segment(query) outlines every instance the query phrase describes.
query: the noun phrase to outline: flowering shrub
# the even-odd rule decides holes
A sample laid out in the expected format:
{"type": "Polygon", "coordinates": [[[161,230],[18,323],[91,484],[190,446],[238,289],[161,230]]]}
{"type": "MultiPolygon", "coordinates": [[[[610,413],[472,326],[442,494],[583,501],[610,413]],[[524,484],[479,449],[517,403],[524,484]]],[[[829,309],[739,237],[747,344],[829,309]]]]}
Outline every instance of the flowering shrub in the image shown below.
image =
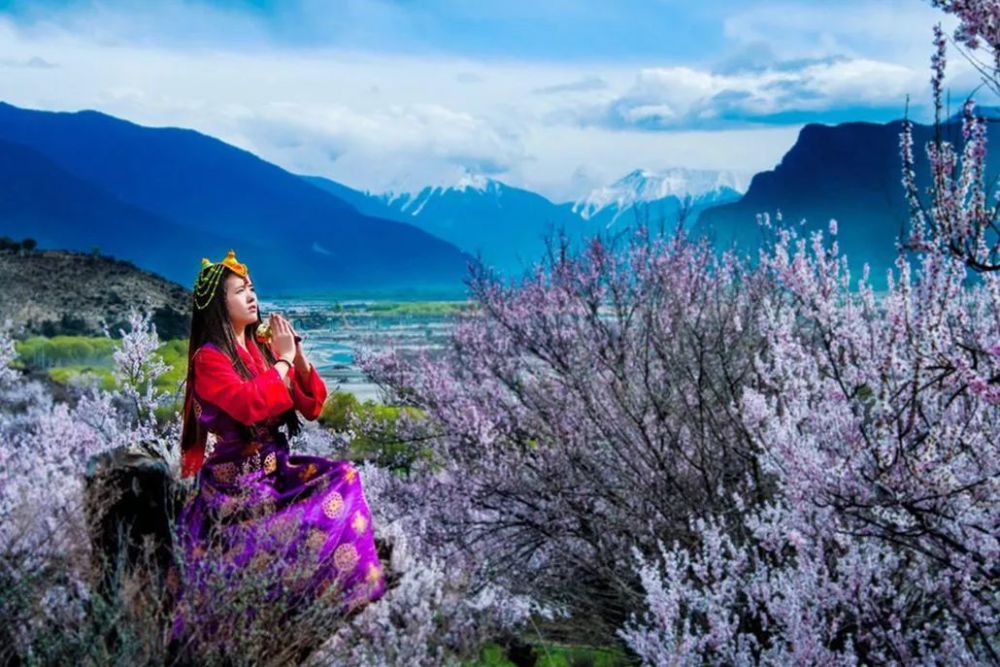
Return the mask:
{"type": "MultiPolygon", "coordinates": [[[[989,204],[984,181],[987,149],[987,120],[974,115],[975,103],[970,97],[963,105],[962,135],[964,143],[960,164],[952,142],[936,140],[926,146],[931,172],[931,201],[929,211],[924,205],[917,186],[914,165],[912,122],[904,121],[900,142],[903,166],[903,184],[911,212],[911,229],[903,247],[915,250],[945,252],[962,261],[975,272],[1000,271],[1000,231],[996,224],[996,206],[989,204]]],[[[940,127],[946,58],[946,40],[939,25],[934,30],[935,53],[932,59],[932,89],[934,94],[935,124],[940,127]]],[[[978,40],[967,35],[976,35],[981,28],[964,28],[960,25],[958,37],[975,44],[978,40]]],[[[998,25],[996,2],[991,1],[993,25],[998,25]]],[[[999,64],[991,78],[995,86],[1000,69],[999,64]]],[[[992,33],[991,47],[995,54],[997,43],[992,33]]]]}
{"type": "Polygon", "coordinates": [[[391,352],[361,357],[365,371],[401,401],[419,408],[426,417],[397,427],[397,435],[407,430],[413,447],[431,449],[417,497],[425,515],[422,538],[461,551],[478,566],[481,577],[538,600],[548,608],[571,612],[581,637],[611,639],[639,600],[639,582],[627,564],[633,546],[652,551],[661,535],[690,540],[689,519],[725,510],[731,504],[723,489],[736,490],[758,475],[752,441],[733,407],[753,372],[753,357],[765,341],[757,325],[769,286],[729,253],[717,260],[706,242],[694,246],[681,233],[674,239],[653,238],[640,229],[619,252],[597,238],[580,257],[554,252],[552,262],[516,286],[505,286],[481,272],[469,283],[482,312],[458,323],[444,356],[409,360],[391,352]]]}
{"type": "MultiPolygon", "coordinates": [[[[996,209],[985,194],[985,126],[967,103],[961,161],[946,141],[928,146],[933,181],[928,207],[915,185],[909,125],[902,135],[903,177],[915,218],[903,245],[921,253],[915,270],[903,253],[888,276],[888,292],[876,298],[866,269],[854,288],[831,221],[832,243],[818,232],[806,240],[778,224],[754,267],[726,253],[720,260],[683,238],[650,239],[641,228],[621,252],[597,238],[579,258],[560,252],[516,286],[477,273],[469,283],[481,312],[457,325],[444,356],[408,358],[392,352],[363,356],[362,365],[399,403],[420,408],[428,419],[410,425],[411,442],[435,452],[423,482],[424,539],[462,551],[482,577],[568,613],[588,629],[615,633],[648,664],[832,664],[997,662],[1000,639],[1000,299],[996,209]]],[[[997,2],[943,3],[963,17],[960,39],[986,39],[995,52],[997,2]]],[[[938,30],[934,83],[937,96],[943,91],[944,39],[938,30]]]]}
{"type": "MultiPolygon", "coordinates": [[[[1000,661],[1000,315],[1000,282],[995,205],[988,205],[984,180],[985,126],[969,100],[964,107],[962,163],[946,141],[927,145],[933,177],[928,209],[914,184],[912,137],[907,123],[901,139],[905,186],[911,202],[913,224],[905,246],[922,252],[916,277],[902,254],[885,297],[877,302],[863,274],[857,294],[850,292],[846,265],[819,235],[811,239],[811,254],[792,231],[782,230],[779,242],[762,256],[762,267],[784,288],[780,299],[768,303],[759,320],[768,343],[754,361],[758,381],[740,396],[740,416],[758,446],[760,467],[777,485],[773,499],[755,506],[739,494],[732,501],[742,515],[734,525],[723,517],[692,524],[700,539],[696,547],[662,545],[657,558],[638,552],[646,610],[628,623],[620,634],[647,664],[884,664],[975,664],[1000,661]]],[[[998,4],[991,2],[934,2],[963,18],[957,38],[973,48],[983,38],[996,55],[998,4]]],[[[932,79],[938,113],[941,107],[945,38],[938,27],[932,79]]]]}
{"type": "Polygon", "coordinates": [[[4,463],[0,472],[0,550],[38,555],[67,548],[58,534],[66,526],[81,526],[83,522],[79,506],[80,487],[88,458],[101,451],[119,446],[130,446],[144,442],[168,451],[171,432],[155,422],[150,413],[163,395],[141,387],[144,378],[164,371],[147,352],[159,343],[154,331],[149,328],[149,317],[133,312],[130,321],[132,331],[123,334],[124,351],[115,353],[115,373],[121,387],[120,392],[108,392],[94,385],[79,387],[75,405],[54,402],[40,383],[24,381],[12,366],[14,348],[9,329],[0,332],[0,361],[5,362],[0,372],[0,455],[4,463]],[[14,517],[28,510],[34,515],[30,525],[21,525],[14,517]]]}
{"type": "Polygon", "coordinates": [[[734,525],[721,517],[692,525],[700,536],[697,547],[662,547],[658,566],[640,553],[640,568],[648,610],[628,624],[621,635],[646,662],[766,664],[967,663],[995,659],[1000,608],[997,562],[1000,495],[1000,405],[994,393],[1000,360],[993,349],[999,336],[996,274],[988,274],[985,285],[963,289],[964,264],[945,252],[924,255],[919,284],[912,284],[906,261],[899,261],[900,277],[880,303],[863,283],[858,294],[849,292],[843,263],[816,236],[811,256],[800,239],[794,256],[787,250],[794,233],[788,231],[763,264],[787,289],[781,301],[766,305],[759,320],[769,342],[754,363],[758,382],[744,391],[738,408],[748,433],[758,442],[761,471],[776,482],[775,499],[755,506],[744,492],[732,498],[740,519],[734,525]]]}
{"type": "Polygon", "coordinates": [[[932,0],[933,5],[960,18],[960,24],[955,32],[955,40],[972,49],[982,49],[988,51],[992,62],[986,64],[987,83],[996,84],[996,73],[1000,71],[1000,13],[994,0],[932,0]]]}

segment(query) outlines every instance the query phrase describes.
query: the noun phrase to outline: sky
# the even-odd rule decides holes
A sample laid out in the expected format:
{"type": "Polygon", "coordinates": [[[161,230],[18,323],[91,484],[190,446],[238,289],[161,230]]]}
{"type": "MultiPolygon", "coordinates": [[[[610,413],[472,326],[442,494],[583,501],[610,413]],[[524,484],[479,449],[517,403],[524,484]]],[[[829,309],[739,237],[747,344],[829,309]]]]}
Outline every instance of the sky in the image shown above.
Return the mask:
{"type": "MultiPolygon", "coordinates": [[[[928,120],[931,27],[939,20],[950,34],[957,22],[922,0],[642,0],[328,0],[236,1],[0,0],[0,99],[20,107],[68,111],[94,109],[144,125],[189,127],[250,151],[294,173],[324,176],[361,190],[398,192],[457,182],[465,174],[481,174],[540,193],[556,202],[575,200],[633,170],[679,167],[757,172],[775,167],[806,123],[883,122],[902,117],[909,94],[912,118],[928,120]]],[[[977,82],[975,72],[952,48],[948,72],[953,98],[967,94],[977,82]]]]}

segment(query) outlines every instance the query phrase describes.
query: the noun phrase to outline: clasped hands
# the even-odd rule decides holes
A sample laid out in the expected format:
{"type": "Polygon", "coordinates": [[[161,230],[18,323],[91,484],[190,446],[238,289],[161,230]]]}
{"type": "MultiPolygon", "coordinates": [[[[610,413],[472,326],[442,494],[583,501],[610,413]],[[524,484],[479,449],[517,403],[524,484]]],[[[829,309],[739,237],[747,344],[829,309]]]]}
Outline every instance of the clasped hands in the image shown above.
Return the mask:
{"type": "MultiPolygon", "coordinates": [[[[270,349],[276,359],[283,359],[293,365],[298,373],[308,374],[311,368],[302,350],[301,343],[296,341],[297,334],[289,320],[277,313],[271,313],[269,317],[269,324],[271,332],[270,349]]],[[[286,377],[286,385],[290,379],[286,377]]]]}

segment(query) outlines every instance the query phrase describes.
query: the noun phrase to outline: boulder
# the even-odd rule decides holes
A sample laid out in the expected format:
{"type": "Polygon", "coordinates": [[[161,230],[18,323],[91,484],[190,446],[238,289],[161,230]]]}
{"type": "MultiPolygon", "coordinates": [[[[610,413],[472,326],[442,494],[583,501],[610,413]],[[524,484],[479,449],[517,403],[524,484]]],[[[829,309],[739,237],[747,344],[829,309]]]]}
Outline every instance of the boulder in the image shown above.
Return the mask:
{"type": "Polygon", "coordinates": [[[183,485],[173,476],[167,463],[160,459],[122,447],[95,456],[89,461],[85,481],[84,502],[90,530],[94,566],[100,574],[100,594],[113,596],[123,575],[138,575],[157,587],[164,586],[170,573],[173,560],[173,540],[171,526],[184,498],[183,485]]]}

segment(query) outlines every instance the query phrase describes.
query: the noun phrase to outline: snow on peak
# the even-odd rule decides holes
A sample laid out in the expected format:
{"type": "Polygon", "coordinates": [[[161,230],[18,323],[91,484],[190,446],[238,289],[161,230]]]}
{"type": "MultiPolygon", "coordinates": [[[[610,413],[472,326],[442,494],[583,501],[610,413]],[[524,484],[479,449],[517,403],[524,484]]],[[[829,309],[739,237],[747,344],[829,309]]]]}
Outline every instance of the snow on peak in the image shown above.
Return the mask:
{"type": "Polygon", "coordinates": [[[449,189],[464,191],[470,189],[482,192],[486,192],[492,184],[498,183],[483,175],[467,173],[460,178],[458,182],[449,189]]]}
{"type": "Polygon", "coordinates": [[[695,200],[730,191],[742,194],[746,192],[752,174],[734,171],[704,170],[681,168],[672,168],[659,172],[643,169],[634,170],[614,183],[594,190],[588,195],[574,204],[573,211],[587,220],[605,208],[614,207],[619,214],[637,203],[655,201],[670,196],[675,196],[682,200],[689,196],[695,200]]]}
{"type": "Polygon", "coordinates": [[[418,190],[412,191],[403,190],[399,191],[388,190],[378,196],[386,205],[416,217],[429,202],[436,198],[444,197],[451,192],[475,192],[484,194],[488,193],[499,195],[502,184],[500,182],[480,174],[464,173],[458,181],[448,185],[426,185],[418,190]]]}
{"type": "Polygon", "coordinates": [[[484,192],[501,187],[501,183],[484,175],[466,172],[456,181],[448,183],[427,183],[416,188],[388,189],[377,196],[389,203],[405,200],[413,200],[425,195],[443,195],[450,191],[457,191],[462,192],[469,190],[484,192]]]}

